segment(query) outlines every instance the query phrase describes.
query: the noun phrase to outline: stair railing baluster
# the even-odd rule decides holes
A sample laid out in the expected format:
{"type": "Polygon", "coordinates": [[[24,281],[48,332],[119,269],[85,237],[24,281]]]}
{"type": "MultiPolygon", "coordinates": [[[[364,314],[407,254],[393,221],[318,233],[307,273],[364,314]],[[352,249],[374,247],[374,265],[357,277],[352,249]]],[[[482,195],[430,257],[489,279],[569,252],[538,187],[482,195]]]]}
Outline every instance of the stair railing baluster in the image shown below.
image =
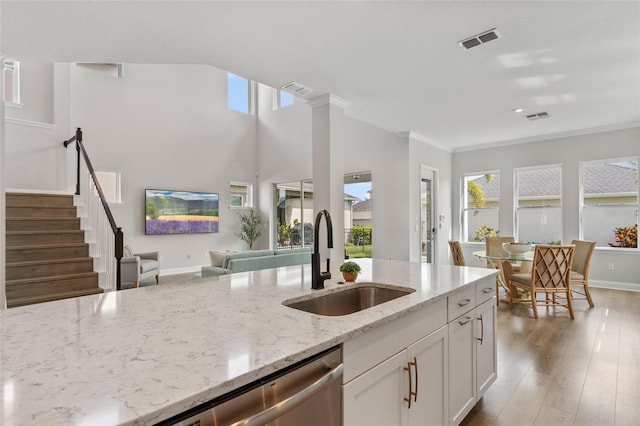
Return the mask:
{"type": "Polygon", "coordinates": [[[104,244],[107,240],[102,237],[103,233],[95,236],[100,253],[103,258],[102,263],[106,271],[106,276],[110,287],[112,282],[112,262],[107,261],[108,256],[110,260],[109,252],[114,254],[116,271],[115,282],[116,290],[121,290],[121,260],[123,256],[123,236],[122,229],[117,226],[103,192],[90,160],[88,154],[83,145],[83,136],[81,128],[77,128],[75,135],[63,143],[65,148],[74,141],[76,144],[77,160],[76,165],[76,195],[84,198],[84,203],[89,215],[89,220],[92,224],[94,230],[108,232],[104,223],[100,226],[99,213],[104,214],[114,235],[113,242],[113,247],[110,243],[104,244]],[[81,182],[81,176],[80,172],[81,162],[81,156],[88,171],[87,184],[87,188],[83,197],[80,192],[81,182]],[[97,192],[97,197],[90,197],[97,192]],[[92,205],[95,199],[96,205],[92,205]]]}

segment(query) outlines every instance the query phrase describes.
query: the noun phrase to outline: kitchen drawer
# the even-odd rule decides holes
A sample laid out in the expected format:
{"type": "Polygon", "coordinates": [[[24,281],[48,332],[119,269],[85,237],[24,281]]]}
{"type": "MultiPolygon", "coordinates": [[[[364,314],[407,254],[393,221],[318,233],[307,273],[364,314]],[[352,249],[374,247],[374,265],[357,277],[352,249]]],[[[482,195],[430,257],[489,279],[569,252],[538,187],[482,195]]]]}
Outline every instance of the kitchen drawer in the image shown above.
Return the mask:
{"type": "Polygon", "coordinates": [[[495,277],[488,277],[476,283],[476,304],[479,305],[495,296],[496,292],[497,283],[495,277]]]}
{"type": "Polygon", "coordinates": [[[449,322],[472,309],[476,306],[476,285],[469,285],[461,289],[460,289],[448,296],[448,320],[449,322]]]}

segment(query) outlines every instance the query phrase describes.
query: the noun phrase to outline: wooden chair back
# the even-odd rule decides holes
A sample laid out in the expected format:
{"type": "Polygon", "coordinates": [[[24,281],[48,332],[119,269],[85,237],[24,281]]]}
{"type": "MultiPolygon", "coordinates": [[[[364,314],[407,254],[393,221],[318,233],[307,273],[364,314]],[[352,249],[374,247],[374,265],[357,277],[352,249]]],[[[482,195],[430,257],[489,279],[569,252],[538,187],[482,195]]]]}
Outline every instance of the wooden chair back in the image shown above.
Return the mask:
{"type": "Polygon", "coordinates": [[[509,253],[503,249],[502,246],[503,243],[510,243],[515,242],[514,237],[486,237],[485,240],[486,253],[489,255],[492,254],[500,254],[506,257],[509,253]]]}
{"type": "Polygon", "coordinates": [[[570,274],[575,250],[575,245],[535,245],[534,258],[532,268],[532,286],[536,291],[569,293],[570,274]]]}
{"type": "Polygon", "coordinates": [[[449,245],[451,252],[452,256],[453,264],[457,266],[465,266],[465,261],[461,246],[459,241],[449,241],[449,245]]]}
{"type": "Polygon", "coordinates": [[[577,240],[573,240],[570,244],[575,245],[574,262],[573,260],[572,270],[579,273],[583,275],[586,281],[588,278],[588,276],[591,258],[596,247],[596,242],[592,241],[577,240]]]}

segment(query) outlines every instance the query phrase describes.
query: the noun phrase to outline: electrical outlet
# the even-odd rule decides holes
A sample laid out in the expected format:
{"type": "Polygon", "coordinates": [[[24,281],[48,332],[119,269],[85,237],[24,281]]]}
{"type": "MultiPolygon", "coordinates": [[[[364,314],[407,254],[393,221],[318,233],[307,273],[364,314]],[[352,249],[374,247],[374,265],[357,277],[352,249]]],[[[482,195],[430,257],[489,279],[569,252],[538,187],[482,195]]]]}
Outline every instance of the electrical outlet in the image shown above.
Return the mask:
{"type": "Polygon", "coordinates": [[[615,264],[610,262],[609,264],[608,262],[608,270],[611,271],[615,270],[615,264]]]}

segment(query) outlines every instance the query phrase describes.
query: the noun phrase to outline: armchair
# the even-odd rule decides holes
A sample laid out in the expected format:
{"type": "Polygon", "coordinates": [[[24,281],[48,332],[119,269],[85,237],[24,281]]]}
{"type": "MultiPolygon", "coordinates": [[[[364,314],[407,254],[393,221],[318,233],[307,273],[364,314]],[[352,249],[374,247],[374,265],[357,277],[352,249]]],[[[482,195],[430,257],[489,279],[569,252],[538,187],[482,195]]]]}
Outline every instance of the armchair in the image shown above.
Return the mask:
{"type": "Polygon", "coordinates": [[[156,284],[159,284],[159,252],[133,253],[130,247],[126,246],[124,248],[124,256],[121,260],[121,283],[133,283],[137,289],[141,280],[155,276],[156,284]]]}

